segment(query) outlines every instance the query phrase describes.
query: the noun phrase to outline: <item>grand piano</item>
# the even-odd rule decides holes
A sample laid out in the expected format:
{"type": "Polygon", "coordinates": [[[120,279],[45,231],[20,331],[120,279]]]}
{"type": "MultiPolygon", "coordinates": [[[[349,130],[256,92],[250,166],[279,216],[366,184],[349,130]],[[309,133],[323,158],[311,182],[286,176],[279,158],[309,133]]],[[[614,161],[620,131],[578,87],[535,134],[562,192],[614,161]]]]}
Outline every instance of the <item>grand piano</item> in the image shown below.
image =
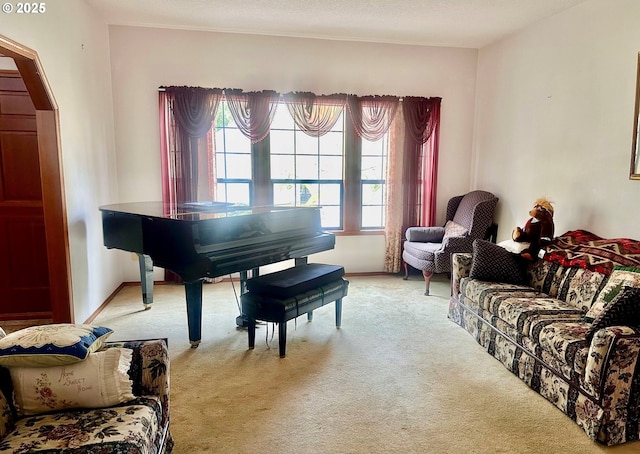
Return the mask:
{"type": "Polygon", "coordinates": [[[306,262],[307,255],[335,248],[335,236],[322,230],[319,208],[311,207],[268,206],[255,207],[217,202],[200,202],[171,205],[160,202],[138,202],[101,206],[104,242],[105,247],[137,253],[139,259],[144,307],[149,309],[153,301],[153,265],[168,269],[182,277],[185,286],[189,339],[192,347],[197,347],[201,340],[202,300],[202,287],[204,278],[211,278],[240,272],[242,281],[246,280],[248,271],[256,276],[260,266],[296,258],[296,264],[306,262]]]}

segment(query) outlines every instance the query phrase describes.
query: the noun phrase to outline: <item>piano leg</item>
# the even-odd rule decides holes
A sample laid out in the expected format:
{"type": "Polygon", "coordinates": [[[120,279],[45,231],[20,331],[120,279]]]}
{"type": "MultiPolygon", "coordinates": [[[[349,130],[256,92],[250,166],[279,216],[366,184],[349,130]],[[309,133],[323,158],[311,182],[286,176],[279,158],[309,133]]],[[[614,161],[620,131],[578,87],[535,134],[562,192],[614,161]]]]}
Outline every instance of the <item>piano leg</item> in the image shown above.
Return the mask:
{"type": "MultiPolygon", "coordinates": [[[[247,281],[249,278],[247,269],[239,272],[240,280],[240,296],[247,292],[247,281]]],[[[240,315],[236,319],[236,324],[238,328],[248,328],[248,320],[246,316],[241,311],[240,315]]],[[[251,277],[253,278],[259,276],[259,268],[253,268],[251,271],[251,277]]]]}
{"type": "Polygon", "coordinates": [[[188,323],[189,339],[192,348],[197,348],[201,341],[202,308],[202,297],[203,279],[198,279],[200,280],[189,282],[184,282],[185,287],[188,323]]]}
{"type": "Polygon", "coordinates": [[[138,253],[140,272],[142,291],[143,303],[145,310],[150,309],[153,302],[153,262],[150,256],[138,253]]]}

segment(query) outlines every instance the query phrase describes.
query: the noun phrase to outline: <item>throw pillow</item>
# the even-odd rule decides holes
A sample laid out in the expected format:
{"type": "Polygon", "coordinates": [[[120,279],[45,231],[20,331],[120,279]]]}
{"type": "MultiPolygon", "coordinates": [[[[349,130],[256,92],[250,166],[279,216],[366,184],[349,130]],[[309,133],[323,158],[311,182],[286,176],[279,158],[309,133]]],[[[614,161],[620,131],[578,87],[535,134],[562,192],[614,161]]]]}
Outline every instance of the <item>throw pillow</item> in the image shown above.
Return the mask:
{"type": "Polygon", "coordinates": [[[110,348],[103,351],[91,353],[83,362],[63,366],[41,367],[13,367],[9,369],[14,389],[14,401],[19,415],[34,415],[47,412],[76,408],[99,408],[108,407],[134,399],[132,391],[132,383],[128,376],[133,350],[124,348],[110,348]]]}
{"type": "Polygon", "coordinates": [[[640,325],[640,288],[625,286],[611,301],[598,316],[593,322],[586,334],[586,338],[590,343],[595,332],[605,327],[619,325],[636,326],[640,325]]]}
{"type": "Polygon", "coordinates": [[[443,243],[447,238],[454,237],[459,237],[464,236],[468,233],[468,229],[460,225],[455,222],[450,220],[446,222],[444,229],[443,243]]]}
{"type": "Polygon", "coordinates": [[[620,267],[616,266],[611,273],[605,286],[598,296],[596,300],[587,313],[585,317],[586,321],[592,321],[596,319],[604,309],[607,304],[613,300],[624,286],[636,287],[640,287],[640,268],[624,267],[620,267]]]}
{"type": "Polygon", "coordinates": [[[517,254],[515,254],[489,241],[476,239],[473,243],[473,251],[472,264],[470,272],[470,278],[485,281],[497,282],[513,284],[524,284],[526,280],[526,270],[527,262],[517,254]]]}
{"type": "Polygon", "coordinates": [[[97,351],[113,331],[109,328],[84,324],[52,324],[50,325],[41,325],[27,328],[11,333],[0,339],[0,365],[9,366],[33,367],[68,364],[84,360],[90,352],[97,351]]]}

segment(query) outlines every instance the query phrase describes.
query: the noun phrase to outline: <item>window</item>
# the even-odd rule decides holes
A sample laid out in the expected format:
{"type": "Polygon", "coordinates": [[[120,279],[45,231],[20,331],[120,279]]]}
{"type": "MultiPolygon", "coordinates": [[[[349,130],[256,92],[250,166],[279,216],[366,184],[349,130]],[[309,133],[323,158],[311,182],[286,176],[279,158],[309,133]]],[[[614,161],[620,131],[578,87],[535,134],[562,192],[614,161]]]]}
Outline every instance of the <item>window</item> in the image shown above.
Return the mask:
{"type": "Polygon", "coordinates": [[[385,180],[388,150],[388,134],[381,139],[375,142],[371,142],[366,140],[362,140],[361,172],[361,229],[380,229],[384,228],[385,222],[385,216],[386,184],[385,180]]]}
{"type": "Polygon", "coordinates": [[[329,229],[342,229],[343,170],[344,140],[344,113],[330,132],[320,137],[310,137],[299,129],[283,103],[278,109],[271,126],[270,137],[270,159],[271,179],[273,187],[273,203],[278,204],[290,204],[296,206],[321,206],[322,227],[329,229]]]}
{"type": "Polygon", "coordinates": [[[227,104],[223,99],[218,108],[215,130],[215,168],[217,180],[216,199],[223,202],[250,204],[252,200],[251,149],[251,141],[240,132],[228,108],[227,104]]]}
{"type": "Polygon", "coordinates": [[[326,134],[315,138],[306,134],[297,127],[284,102],[280,103],[273,119],[268,137],[263,141],[253,145],[237,128],[226,102],[222,100],[219,104],[215,133],[217,200],[229,202],[250,204],[255,201],[268,201],[261,203],[285,204],[295,206],[321,206],[322,227],[329,230],[345,230],[351,232],[382,229],[385,224],[385,180],[388,151],[388,135],[375,143],[360,139],[343,112],[333,128],[326,134]]]}

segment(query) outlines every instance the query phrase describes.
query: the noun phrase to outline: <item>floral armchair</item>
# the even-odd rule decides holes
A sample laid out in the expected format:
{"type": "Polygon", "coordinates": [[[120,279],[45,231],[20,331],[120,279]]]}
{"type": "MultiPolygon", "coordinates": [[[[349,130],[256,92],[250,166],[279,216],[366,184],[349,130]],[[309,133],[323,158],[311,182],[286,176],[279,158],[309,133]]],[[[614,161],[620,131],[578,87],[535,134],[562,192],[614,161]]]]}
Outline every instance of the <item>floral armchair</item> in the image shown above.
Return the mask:
{"type": "Polygon", "coordinates": [[[499,199],[490,192],[477,190],[450,199],[447,206],[446,223],[443,227],[409,227],[405,233],[406,239],[403,246],[403,256],[405,274],[404,279],[408,279],[409,266],[422,271],[426,286],[425,295],[429,295],[430,280],[434,273],[443,273],[451,271],[451,253],[472,252],[473,248],[472,244],[475,239],[487,239],[491,236],[495,236],[493,220],[494,212],[499,199]]]}
{"type": "MultiPolygon", "coordinates": [[[[166,339],[105,343],[99,351],[111,349],[132,349],[131,365],[127,372],[131,380],[134,399],[117,405],[101,408],[73,409],[20,416],[16,406],[11,376],[8,368],[0,367],[0,451],[16,453],[99,453],[169,454],[174,446],[169,427],[169,363],[166,339]]],[[[50,400],[56,396],[47,395],[50,400]]]]}

